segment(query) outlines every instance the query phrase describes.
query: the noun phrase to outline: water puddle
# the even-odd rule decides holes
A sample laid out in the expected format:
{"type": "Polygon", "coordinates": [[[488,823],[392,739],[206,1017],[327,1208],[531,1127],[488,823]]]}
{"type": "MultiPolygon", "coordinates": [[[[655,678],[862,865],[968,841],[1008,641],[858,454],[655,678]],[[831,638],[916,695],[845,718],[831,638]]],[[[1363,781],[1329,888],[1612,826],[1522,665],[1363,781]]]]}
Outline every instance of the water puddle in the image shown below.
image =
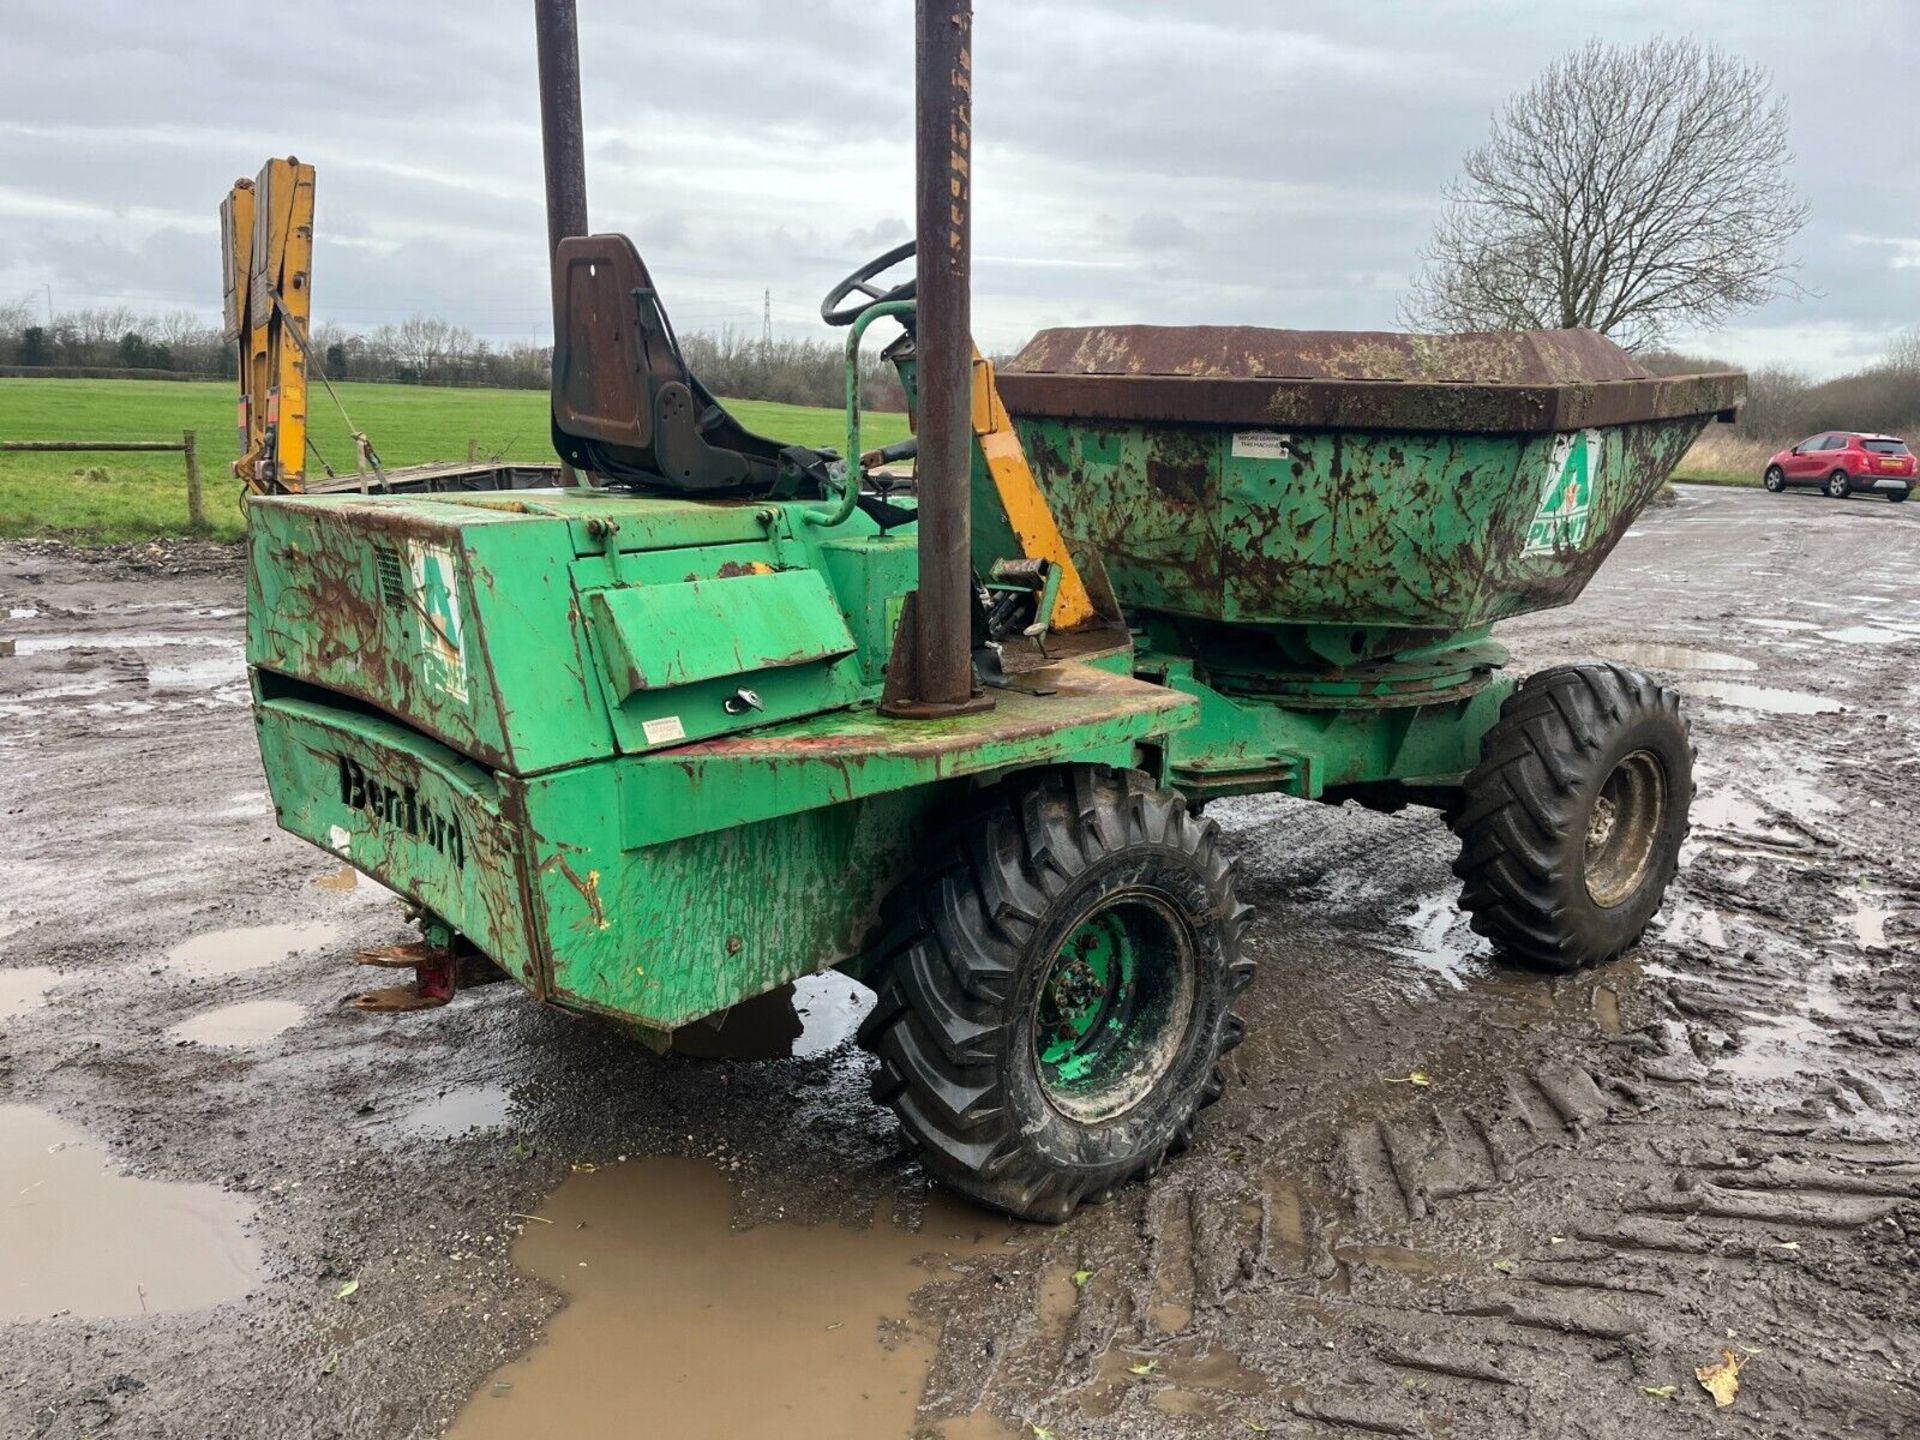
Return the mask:
{"type": "Polygon", "coordinates": [[[1821,696],[1736,682],[1703,680],[1687,682],[1681,687],[1687,694],[1737,708],[1757,710],[1769,713],[1803,715],[1837,713],[1844,708],[1840,702],[1821,696]]]}
{"type": "Polygon", "coordinates": [[[1466,989],[1469,980],[1486,974],[1493,952],[1492,945],[1472,932],[1468,918],[1459,908],[1457,890],[1449,890],[1419,900],[1413,915],[1398,918],[1396,923],[1411,934],[1407,944],[1380,943],[1376,948],[1412,960],[1437,973],[1456,989],[1466,989]]]}
{"type": "Polygon", "coordinates": [[[34,1321],[65,1313],[84,1316],[120,1316],[197,1309],[241,1297],[252,1283],[258,1256],[242,1229],[252,1210],[245,1201],[211,1186],[150,1181],[118,1173],[103,1150],[79,1131],[34,1106],[0,1105],[0,1279],[0,1321],[34,1321]]]}
{"type": "Polygon", "coordinates": [[[1403,1275],[1420,1280],[1453,1279],[1480,1274],[1480,1268],[1454,1257],[1431,1251],[1387,1244],[1339,1244],[1333,1250],[1334,1259],[1350,1266],[1359,1265],[1403,1275]]]}
{"type": "Polygon", "coordinates": [[[1713,906],[1685,899],[1676,899],[1668,908],[1668,912],[1662,924],[1661,937],[1665,942],[1679,944],[1694,938],[1711,950],[1723,950],[1728,946],[1722,913],[1713,906]]]}
{"type": "Polygon", "coordinates": [[[373,879],[360,873],[351,865],[342,865],[339,869],[320,875],[310,882],[311,888],[343,896],[345,905],[356,907],[401,899],[395,892],[373,879]]]}
{"type": "Polygon", "coordinates": [[[156,690],[205,690],[239,686],[247,677],[247,666],[244,655],[236,654],[171,665],[156,664],[148,667],[147,680],[150,688],[156,690]]]}
{"type": "Polygon", "coordinates": [[[1850,925],[1857,948],[1874,952],[1889,949],[1889,942],[1886,935],[1886,924],[1894,912],[1883,904],[1879,897],[1864,891],[1853,893],[1854,912],[1850,918],[1850,925]]]}
{"type": "Polygon", "coordinates": [[[168,647],[227,647],[239,643],[223,637],[196,635],[109,633],[21,637],[17,642],[18,654],[53,653],[74,650],[141,650],[168,647]]]}
{"type": "Polygon", "coordinates": [[[494,1129],[505,1125],[512,1103],[511,1093],[505,1085],[482,1085],[451,1089],[434,1098],[402,1112],[393,1122],[400,1128],[421,1138],[452,1139],[480,1130],[494,1129]]]}
{"type": "Polygon", "coordinates": [[[61,980],[59,972],[45,965],[0,970],[0,1020],[11,1018],[39,1008],[45,1004],[47,995],[61,980]]]}
{"type": "Polygon", "coordinates": [[[332,943],[338,936],[337,927],[323,922],[300,924],[278,924],[217,930],[190,938],[166,952],[167,964],[181,973],[198,978],[213,978],[248,972],[265,967],[293,954],[313,950],[332,943]]]}
{"type": "Polygon", "coordinates": [[[1605,658],[1629,665],[1641,665],[1657,669],[1747,672],[1758,669],[1757,662],[1733,655],[1659,643],[1624,642],[1605,647],[1600,653],[1605,658]]]}
{"type": "Polygon", "coordinates": [[[1911,638],[1897,630],[1871,625],[1858,625],[1819,632],[1823,639],[1849,644],[1877,645],[1894,643],[1911,638]]]}
{"type": "MultiPolygon", "coordinates": [[[[916,1432],[916,1410],[937,1341],[933,1327],[912,1312],[912,1294],[1008,1237],[1009,1223],[936,1195],[917,1232],[878,1218],[868,1228],[778,1222],[735,1231],[733,1187],[707,1163],[673,1158],[654,1158],[571,1175],[513,1246],[516,1265],[566,1292],[570,1302],[551,1322],[542,1346],[497,1370],[469,1401],[449,1433],[450,1440],[525,1440],[529,1437],[651,1434],[697,1440],[898,1440],[916,1432]]],[[[985,1418],[951,1423],[948,1435],[996,1433],[985,1418]]]]}
{"type": "Polygon", "coordinates": [[[294,1002],[267,1000],[224,1006],[175,1025],[166,1033],[175,1040],[222,1048],[245,1048],[263,1044],[299,1023],[305,1015],[304,1007],[294,1002]]]}
{"type": "Polygon", "coordinates": [[[1265,1394],[1271,1388],[1265,1376],[1246,1367],[1238,1356],[1222,1350],[1204,1351],[1196,1341],[1156,1346],[1113,1346],[1100,1358],[1096,1378],[1075,1395],[1083,1414],[1099,1419],[1115,1414],[1133,1389],[1147,1389],[1151,1407],[1165,1415],[1223,1422],[1234,1408],[1232,1401],[1265,1394]]]}
{"type": "Polygon", "coordinates": [[[674,1053],[693,1059],[758,1060],[824,1055],[849,1041],[876,999],[871,991],[839,972],[829,970],[810,975],[736,1006],[718,1016],[683,1027],[674,1035],[674,1053]]]}

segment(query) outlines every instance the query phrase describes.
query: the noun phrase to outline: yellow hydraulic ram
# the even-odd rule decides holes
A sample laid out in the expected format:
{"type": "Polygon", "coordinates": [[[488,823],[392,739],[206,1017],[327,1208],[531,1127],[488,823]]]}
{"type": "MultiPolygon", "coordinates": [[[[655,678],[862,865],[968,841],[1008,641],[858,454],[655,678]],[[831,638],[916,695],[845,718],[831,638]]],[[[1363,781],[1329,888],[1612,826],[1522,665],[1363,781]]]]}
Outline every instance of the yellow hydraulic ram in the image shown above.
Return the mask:
{"type": "Polygon", "coordinates": [[[225,338],[236,346],[240,391],[238,418],[239,457],[233,471],[255,493],[298,492],[304,489],[308,382],[307,336],[311,306],[310,280],[314,209],[315,168],[290,157],[269,160],[254,181],[238,180],[221,206],[225,294],[225,338]]]}

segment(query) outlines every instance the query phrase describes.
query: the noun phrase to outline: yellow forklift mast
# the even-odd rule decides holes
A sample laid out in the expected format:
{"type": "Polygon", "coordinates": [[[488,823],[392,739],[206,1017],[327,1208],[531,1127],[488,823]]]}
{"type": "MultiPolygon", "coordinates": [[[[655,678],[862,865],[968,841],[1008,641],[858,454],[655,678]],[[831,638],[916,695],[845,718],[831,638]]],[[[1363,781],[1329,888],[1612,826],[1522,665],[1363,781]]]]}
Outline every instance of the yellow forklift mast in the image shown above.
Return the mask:
{"type": "Polygon", "coordinates": [[[221,206],[225,299],[225,339],[236,346],[240,394],[237,421],[240,454],[232,469],[253,493],[298,493],[305,488],[306,471],[310,293],[315,169],[290,157],[269,160],[254,181],[238,180],[221,206]]]}

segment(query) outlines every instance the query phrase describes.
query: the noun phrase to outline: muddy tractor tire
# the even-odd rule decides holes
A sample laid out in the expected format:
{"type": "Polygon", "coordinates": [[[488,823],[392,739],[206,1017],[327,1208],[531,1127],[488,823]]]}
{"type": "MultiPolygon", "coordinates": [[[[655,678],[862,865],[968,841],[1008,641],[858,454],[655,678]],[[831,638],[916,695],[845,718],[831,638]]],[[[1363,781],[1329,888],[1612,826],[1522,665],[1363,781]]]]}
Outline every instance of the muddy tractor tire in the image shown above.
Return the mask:
{"type": "Polygon", "coordinates": [[[1085,1199],[1105,1199],[1121,1184],[1154,1174],[1168,1155],[1190,1144],[1198,1111],[1219,1098],[1225,1084],[1220,1059],[1244,1034],[1231,1005],[1254,975],[1240,942],[1250,908],[1237,902],[1230,866],[1219,850],[1217,825],[1193,817],[1183,799],[1135,771],[1067,766],[1020,777],[997,788],[929,852],[934,863],[899,892],[872,979],[879,997],[858,1038],[879,1060],[873,1095],[893,1108],[927,1171],[978,1202],[1031,1221],[1061,1222],[1085,1199]]]}
{"type": "Polygon", "coordinates": [[[1694,790],[1692,744],[1677,694],[1637,671],[1610,664],[1552,668],[1528,678],[1507,700],[1447,821],[1462,845],[1453,870],[1465,884],[1461,900],[1475,931],[1494,941],[1504,958],[1526,968],[1562,974],[1615,958],[1637,941],[1658,909],[1678,864],[1694,790]]]}

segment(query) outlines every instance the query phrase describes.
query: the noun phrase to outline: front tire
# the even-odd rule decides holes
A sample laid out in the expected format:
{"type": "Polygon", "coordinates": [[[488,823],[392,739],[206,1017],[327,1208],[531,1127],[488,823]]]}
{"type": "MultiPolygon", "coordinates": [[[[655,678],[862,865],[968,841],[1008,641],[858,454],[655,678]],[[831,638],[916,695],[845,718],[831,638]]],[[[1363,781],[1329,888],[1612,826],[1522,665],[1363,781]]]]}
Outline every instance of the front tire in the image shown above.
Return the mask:
{"type": "Polygon", "coordinates": [[[1465,882],[1461,902],[1475,930],[1493,940],[1506,958],[1526,968],[1563,973],[1615,958],[1637,941],[1658,909],[1677,866],[1693,792],[1693,748],[1677,694],[1637,671],[1614,665],[1563,666],[1531,676],[1508,698],[1482,745],[1482,757],[1447,820],[1463,846],[1454,873],[1465,882]]]}
{"type": "Polygon", "coordinates": [[[1197,1113],[1225,1087],[1219,1060],[1244,1034],[1231,1006],[1255,969],[1241,954],[1241,933],[1251,908],[1239,904],[1215,824],[1194,818],[1183,799],[1136,772],[1073,766],[1018,778],[997,789],[938,846],[932,869],[904,887],[876,969],[877,1002],[858,1038],[879,1060],[873,1095],[893,1108],[928,1172],[976,1201],[1028,1220],[1063,1222],[1081,1201],[1150,1174],[1191,1139],[1197,1113]]]}
{"type": "Polygon", "coordinates": [[[1774,493],[1780,493],[1786,488],[1786,480],[1783,469],[1778,466],[1769,466],[1765,472],[1763,480],[1763,484],[1768,491],[1774,493]]]}
{"type": "Polygon", "coordinates": [[[1850,479],[1846,471],[1837,469],[1829,475],[1825,487],[1826,492],[1832,499],[1849,499],[1852,493],[1850,479]]]}

